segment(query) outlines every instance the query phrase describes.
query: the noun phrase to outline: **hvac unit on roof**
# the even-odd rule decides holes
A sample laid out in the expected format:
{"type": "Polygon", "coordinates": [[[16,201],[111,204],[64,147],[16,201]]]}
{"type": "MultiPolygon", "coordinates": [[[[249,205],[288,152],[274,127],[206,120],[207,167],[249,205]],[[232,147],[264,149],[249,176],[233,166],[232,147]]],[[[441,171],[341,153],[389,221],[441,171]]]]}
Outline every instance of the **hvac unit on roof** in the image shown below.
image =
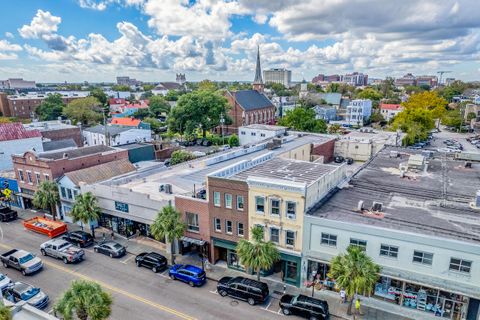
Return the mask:
{"type": "Polygon", "coordinates": [[[170,194],[172,194],[172,185],[170,184],[165,184],[165,193],[170,194]]]}
{"type": "Polygon", "coordinates": [[[373,202],[372,211],[381,212],[382,210],[383,204],[379,202],[373,202]]]}
{"type": "Polygon", "coordinates": [[[360,200],[357,205],[357,210],[359,211],[363,211],[364,207],[363,208],[364,201],[362,200],[360,200]]]}

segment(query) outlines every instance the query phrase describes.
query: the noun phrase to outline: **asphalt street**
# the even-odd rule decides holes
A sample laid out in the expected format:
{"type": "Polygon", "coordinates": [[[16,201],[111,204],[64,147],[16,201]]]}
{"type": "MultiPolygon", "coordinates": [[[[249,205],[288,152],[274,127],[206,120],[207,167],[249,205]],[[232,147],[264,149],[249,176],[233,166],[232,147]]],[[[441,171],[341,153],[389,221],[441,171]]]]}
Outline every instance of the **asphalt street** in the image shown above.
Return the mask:
{"type": "Polygon", "coordinates": [[[146,268],[136,268],[134,256],[129,254],[119,259],[112,259],[108,257],[94,252],[92,247],[84,249],[86,253],[85,259],[82,263],[65,265],[62,261],[49,257],[42,257],[39,248],[40,244],[48,240],[47,237],[24,229],[20,219],[14,222],[1,224],[0,252],[4,252],[12,248],[23,249],[36,254],[44,261],[44,269],[36,274],[24,277],[20,272],[0,266],[0,272],[5,273],[14,281],[24,281],[40,288],[49,295],[51,301],[45,311],[50,311],[58,297],[69,287],[71,281],[78,279],[84,279],[98,282],[103,288],[111,293],[114,301],[111,319],[130,320],[186,319],[184,320],[203,319],[279,319],[285,316],[279,312],[278,299],[272,298],[264,305],[250,306],[245,302],[219,296],[216,292],[216,283],[210,282],[199,288],[191,288],[186,284],[169,279],[167,271],[155,274],[146,268]]]}

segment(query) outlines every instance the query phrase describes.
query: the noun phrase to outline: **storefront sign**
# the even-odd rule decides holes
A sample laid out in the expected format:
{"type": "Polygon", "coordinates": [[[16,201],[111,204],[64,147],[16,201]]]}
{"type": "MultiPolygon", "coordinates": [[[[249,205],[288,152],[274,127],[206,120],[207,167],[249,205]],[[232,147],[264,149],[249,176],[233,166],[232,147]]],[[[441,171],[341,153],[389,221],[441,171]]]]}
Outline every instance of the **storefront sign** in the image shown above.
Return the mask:
{"type": "Polygon", "coordinates": [[[115,208],[118,212],[119,211],[127,213],[129,212],[129,209],[128,204],[120,202],[115,201],[115,208]]]}

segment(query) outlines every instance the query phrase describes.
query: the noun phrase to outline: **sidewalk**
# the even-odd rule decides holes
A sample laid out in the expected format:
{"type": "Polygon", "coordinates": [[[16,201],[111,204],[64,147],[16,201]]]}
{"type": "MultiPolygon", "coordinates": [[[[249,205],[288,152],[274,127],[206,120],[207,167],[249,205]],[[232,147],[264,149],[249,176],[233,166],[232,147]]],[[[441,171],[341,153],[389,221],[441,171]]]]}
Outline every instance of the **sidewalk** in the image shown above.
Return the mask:
{"type": "MultiPolygon", "coordinates": [[[[439,319],[428,313],[410,309],[372,298],[362,297],[361,309],[362,315],[355,319],[370,320],[407,320],[411,319],[434,320],[439,319]]],[[[164,255],[169,258],[164,244],[149,238],[141,236],[128,239],[115,233],[115,241],[127,247],[127,252],[133,255],[137,255],[142,252],[156,251],[164,255]]],[[[330,314],[343,319],[353,319],[353,316],[347,315],[348,303],[341,304],[339,294],[336,292],[325,290],[315,291],[314,296],[328,302],[330,314]]],[[[311,297],[312,292],[311,289],[303,289],[290,285],[284,283],[271,277],[262,277],[260,280],[267,283],[272,297],[278,299],[286,292],[290,294],[303,294],[311,297]]],[[[227,276],[233,277],[238,276],[242,276],[256,279],[256,277],[236,270],[230,269],[225,265],[213,265],[207,262],[205,266],[207,277],[210,281],[217,281],[221,278],[227,276]]],[[[185,255],[175,254],[175,263],[195,265],[201,267],[201,260],[198,255],[194,254],[190,255],[185,255]]],[[[38,215],[30,210],[17,210],[20,219],[27,219],[38,215]]],[[[103,232],[107,233],[107,240],[111,231],[103,228],[95,228],[96,242],[101,242],[103,232]]],[[[77,230],[81,229],[79,225],[68,223],[69,230],[77,230]]]]}

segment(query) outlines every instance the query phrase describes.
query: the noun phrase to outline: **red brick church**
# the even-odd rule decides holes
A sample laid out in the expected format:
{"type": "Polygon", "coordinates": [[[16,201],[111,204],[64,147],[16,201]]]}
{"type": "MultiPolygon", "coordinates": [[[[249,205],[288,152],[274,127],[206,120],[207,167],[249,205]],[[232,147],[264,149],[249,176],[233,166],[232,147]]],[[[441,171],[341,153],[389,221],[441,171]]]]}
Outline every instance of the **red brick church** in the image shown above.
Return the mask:
{"type": "Polygon", "coordinates": [[[261,72],[259,48],[257,54],[256,69],[255,78],[253,84],[253,90],[227,91],[225,95],[231,107],[228,113],[233,122],[233,123],[226,128],[226,133],[238,133],[238,127],[245,125],[256,124],[275,124],[275,107],[271,101],[264,95],[264,85],[261,72]]]}

